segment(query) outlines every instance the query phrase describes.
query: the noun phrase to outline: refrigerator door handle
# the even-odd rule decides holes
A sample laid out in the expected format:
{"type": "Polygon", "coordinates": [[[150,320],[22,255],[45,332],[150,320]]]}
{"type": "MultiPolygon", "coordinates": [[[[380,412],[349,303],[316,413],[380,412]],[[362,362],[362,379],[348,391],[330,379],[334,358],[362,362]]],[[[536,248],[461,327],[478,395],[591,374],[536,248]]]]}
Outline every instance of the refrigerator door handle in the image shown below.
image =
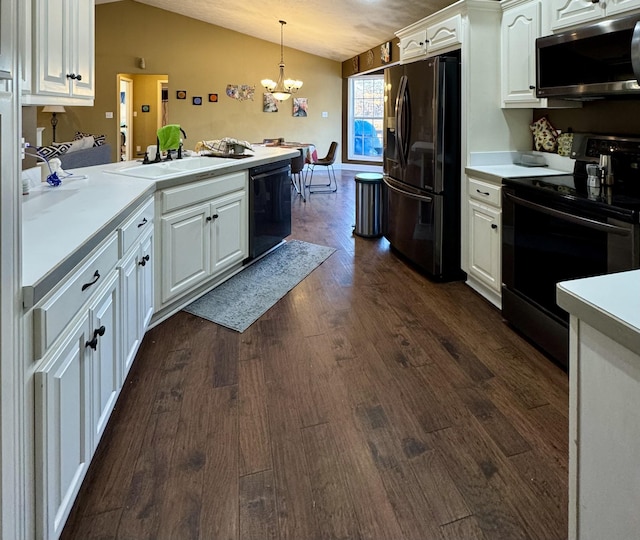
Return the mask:
{"type": "Polygon", "coordinates": [[[432,203],[434,198],[424,195],[405,190],[390,181],[387,177],[383,177],[383,181],[388,188],[402,195],[422,202],[432,203]]]}
{"type": "Polygon", "coordinates": [[[408,104],[407,98],[408,98],[407,92],[408,78],[405,74],[400,79],[396,101],[396,136],[398,144],[398,151],[400,164],[403,169],[407,166],[407,160],[405,147],[406,123],[409,117],[406,113],[406,108],[408,104]]]}

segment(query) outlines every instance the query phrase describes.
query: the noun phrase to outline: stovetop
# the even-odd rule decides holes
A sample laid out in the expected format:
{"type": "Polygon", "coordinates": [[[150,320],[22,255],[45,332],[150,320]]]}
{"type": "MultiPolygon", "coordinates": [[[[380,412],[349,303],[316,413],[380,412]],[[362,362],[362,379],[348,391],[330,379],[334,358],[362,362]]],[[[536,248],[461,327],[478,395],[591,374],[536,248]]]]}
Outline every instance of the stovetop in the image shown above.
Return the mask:
{"type": "Polygon", "coordinates": [[[599,188],[592,188],[587,186],[587,180],[585,176],[568,174],[560,176],[545,176],[514,178],[507,178],[502,181],[504,185],[524,188],[528,190],[534,190],[544,196],[564,199],[565,202],[584,208],[595,210],[599,208],[606,213],[622,214],[628,219],[634,222],[640,222],[640,195],[629,189],[622,182],[611,186],[603,186],[599,188]]]}

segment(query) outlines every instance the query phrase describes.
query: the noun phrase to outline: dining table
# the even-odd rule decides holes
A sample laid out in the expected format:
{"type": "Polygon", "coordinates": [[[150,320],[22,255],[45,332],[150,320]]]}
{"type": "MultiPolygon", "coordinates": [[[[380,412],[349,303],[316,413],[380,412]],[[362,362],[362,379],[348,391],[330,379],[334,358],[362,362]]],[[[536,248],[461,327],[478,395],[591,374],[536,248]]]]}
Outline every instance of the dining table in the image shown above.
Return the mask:
{"type": "Polygon", "coordinates": [[[280,144],[279,146],[290,148],[298,148],[302,150],[305,160],[305,164],[312,164],[316,162],[318,158],[316,149],[315,144],[310,143],[289,142],[287,141],[280,144]]]}

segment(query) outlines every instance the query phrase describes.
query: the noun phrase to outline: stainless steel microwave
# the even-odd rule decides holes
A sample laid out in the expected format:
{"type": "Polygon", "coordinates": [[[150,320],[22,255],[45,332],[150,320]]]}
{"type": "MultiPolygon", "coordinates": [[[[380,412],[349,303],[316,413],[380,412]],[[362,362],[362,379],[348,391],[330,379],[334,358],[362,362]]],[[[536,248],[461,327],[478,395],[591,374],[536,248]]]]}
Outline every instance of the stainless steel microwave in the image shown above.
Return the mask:
{"type": "Polygon", "coordinates": [[[586,100],[610,97],[640,96],[640,15],[636,14],[580,27],[570,31],[536,39],[536,93],[538,97],[586,100]]]}

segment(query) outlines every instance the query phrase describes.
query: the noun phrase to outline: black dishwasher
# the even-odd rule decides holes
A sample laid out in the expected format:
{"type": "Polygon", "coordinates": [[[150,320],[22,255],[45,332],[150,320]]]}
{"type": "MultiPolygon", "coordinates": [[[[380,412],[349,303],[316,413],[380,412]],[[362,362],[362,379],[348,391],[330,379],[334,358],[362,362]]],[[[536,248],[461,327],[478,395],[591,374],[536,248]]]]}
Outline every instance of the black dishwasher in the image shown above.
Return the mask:
{"type": "Polygon", "coordinates": [[[283,239],[291,234],[291,218],[290,159],[280,161],[259,166],[249,169],[249,256],[246,262],[253,260],[271,249],[283,241],[283,239]]]}

